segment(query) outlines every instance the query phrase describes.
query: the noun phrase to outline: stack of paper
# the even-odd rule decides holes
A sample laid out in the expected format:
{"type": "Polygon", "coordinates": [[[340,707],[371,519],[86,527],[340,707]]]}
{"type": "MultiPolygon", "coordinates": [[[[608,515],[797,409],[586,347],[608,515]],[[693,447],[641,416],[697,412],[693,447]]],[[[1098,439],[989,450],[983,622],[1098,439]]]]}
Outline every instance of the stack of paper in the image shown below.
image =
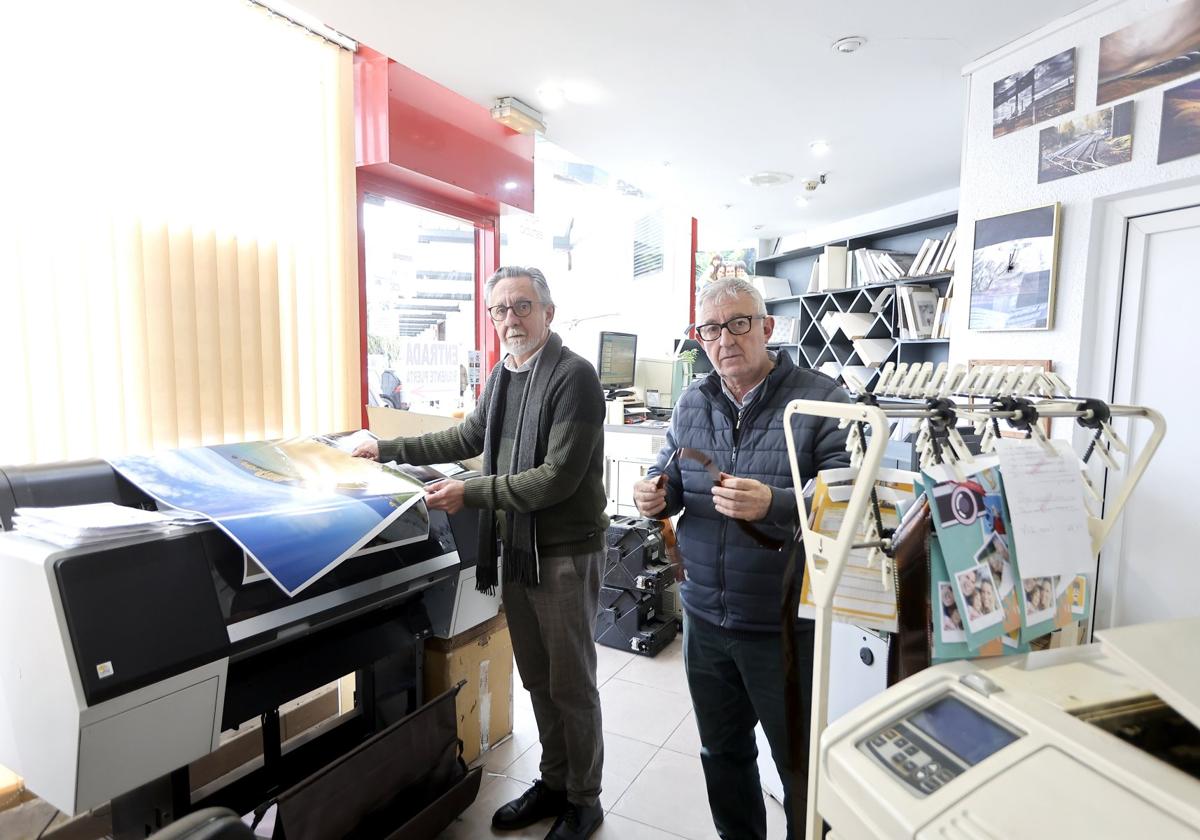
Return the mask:
{"type": "Polygon", "coordinates": [[[16,508],[13,520],[15,530],[23,535],[63,547],[75,547],[117,538],[162,533],[178,526],[208,522],[207,517],[179,510],[151,511],[109,503],[98,503],[72,506],[39,508],[29,507],[16,508]]]}

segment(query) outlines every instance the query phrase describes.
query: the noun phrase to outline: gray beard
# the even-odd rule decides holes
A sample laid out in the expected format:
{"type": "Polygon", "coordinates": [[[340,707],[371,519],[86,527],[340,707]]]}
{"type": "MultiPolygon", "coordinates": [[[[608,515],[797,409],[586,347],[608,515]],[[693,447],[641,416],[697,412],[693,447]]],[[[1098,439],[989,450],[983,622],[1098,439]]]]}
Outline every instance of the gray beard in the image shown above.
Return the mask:
{"type": "Polygon", "coordinates": [[[509,354],[516,356],[521,356],[529,353],[536,349],[543,340],[530,335],[515,342],[505,342],[504,347],[509,354]]]}

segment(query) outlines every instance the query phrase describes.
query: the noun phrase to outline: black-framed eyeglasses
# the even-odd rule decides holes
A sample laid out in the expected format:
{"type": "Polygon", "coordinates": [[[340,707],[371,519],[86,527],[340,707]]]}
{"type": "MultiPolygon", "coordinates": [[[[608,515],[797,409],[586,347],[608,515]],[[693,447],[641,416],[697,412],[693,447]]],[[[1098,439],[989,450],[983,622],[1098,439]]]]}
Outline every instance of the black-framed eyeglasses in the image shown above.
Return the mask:
{"type": "Polygon", "coordinates": [[[694,326],[694,331],[701,340],[708,341],[714,341],[720,338],[722,330],[727,330],[733,335],[742,335],[749,332],[754,319],[765,318],[765,315],[756,315],[752,316],[737,316],[722,323],[707,323],[694,326]]]}
{"type": "Polygon", "coordinates": [[[534,302],[529,300],[518,300],[510,306],[506,305],[499,305],[488,308],[492,320],[496,322],[501,322],[505,320],[510,310],[519,318],[523,318],[529,315],[533,309],[534,302]]]}

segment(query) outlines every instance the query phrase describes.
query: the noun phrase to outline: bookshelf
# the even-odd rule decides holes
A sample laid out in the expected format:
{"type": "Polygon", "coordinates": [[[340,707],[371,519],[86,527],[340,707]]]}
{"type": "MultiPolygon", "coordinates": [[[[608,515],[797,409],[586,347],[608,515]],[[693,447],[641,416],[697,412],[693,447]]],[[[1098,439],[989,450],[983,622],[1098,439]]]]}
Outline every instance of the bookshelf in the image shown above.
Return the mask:
{"type": "Polygon", "coordinates": [[[897,289],[903,286],[929,286],[943,298],[954,274],[945,272],[820,292],[807,292],[814,263],[828,245],[846,246],[848,253],[860,248],[916,253],[926,239],[943,239],[956,227],[957,215],[952,213],[909,224],[756,260],[755,275],[787,278],[792,294],[766,300],[768,312],[774,316],[788,316],[798,319],[798,343],[771,343],[772,349],[788,351],[798,365],[842,376],[843,372],[870,381],[885,362],[906,363],[942,362],[948,360],[950,338],[910,339],[900,338],[897,289]],[[843,313],[873,317],[868,327],[865,318],[857,318],[858,330],[870,344],[857,344],[840,328],[826,329],[827,313],[843,313]],[[881,307],[880,297],[887,298],[881,307]]]}

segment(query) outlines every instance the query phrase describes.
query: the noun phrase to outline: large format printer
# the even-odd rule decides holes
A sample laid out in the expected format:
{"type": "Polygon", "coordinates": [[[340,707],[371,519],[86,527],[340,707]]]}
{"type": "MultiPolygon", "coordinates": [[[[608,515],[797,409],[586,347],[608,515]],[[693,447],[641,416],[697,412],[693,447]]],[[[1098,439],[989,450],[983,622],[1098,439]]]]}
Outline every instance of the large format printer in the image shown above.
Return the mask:
{"type": "Polygon", "coordinates": [[[953,662],[936,666],[909,677],[831,724],[820,738],[819,810],[838,840],[865,840],[1077,837],[1102,838],[1200,839],[1200,618],[1098,631],[1096,644],[1048,650],[1023,656],[953,662]]]}
{"type": "MultiPolygon", "coordinates": [[[[11,532],[0,534],[0,634],[6,649],[0,664],[0,763],[23,775],[30,789],[67,814],[77,814],[111,800],[114,835],[144,836],[144,830],[198,807],[224,805],[246,814],[272,794],[313,773],[421,705],[422,640],[430,634],[449,635],[496,614],[496,601],[474,592],[476,512],[447,516],[420,503],[409,509],[357,553],[291,599],[270,580],[246,583],[247,559],[241,548],[213,525],[184,528],[164,536],[120,539],[64,550],[11,532]],[[357,675],[355,711],[319,736],[285,748],[280,739],[279,706],[352,672],[357,675]],[[193,795],[186,765],[217,748],[222,731],[256,719],[263,721],[263,757],[257,766],[219,789],[193,795]]],[[[111,502],[154,510],[155,502],[102,461],[0,469],[0,519],[9,530],[14,508],[111,502]]]]}

